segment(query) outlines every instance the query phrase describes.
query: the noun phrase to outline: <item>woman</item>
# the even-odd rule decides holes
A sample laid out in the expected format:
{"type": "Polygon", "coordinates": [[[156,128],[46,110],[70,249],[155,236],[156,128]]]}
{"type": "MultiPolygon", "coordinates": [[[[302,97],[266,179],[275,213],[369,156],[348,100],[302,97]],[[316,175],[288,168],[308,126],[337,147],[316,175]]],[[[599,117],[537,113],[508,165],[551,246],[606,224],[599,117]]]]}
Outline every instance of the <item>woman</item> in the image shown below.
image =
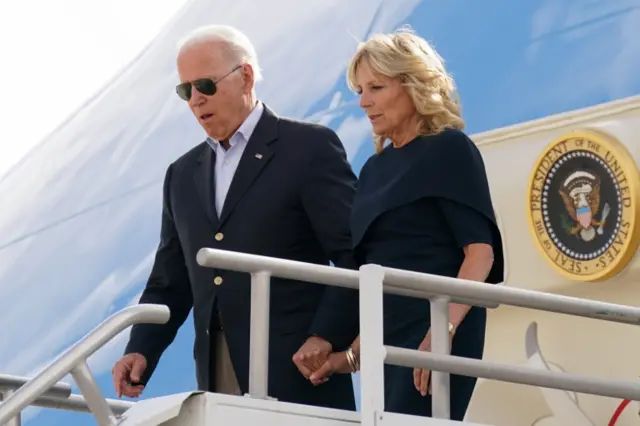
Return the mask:
{"type": "MultiPolygon", "coordinates": [[[[376,153],[363,165],[352,213],[352,232],[354,249],[360,264],[371,264],[496,284],[503,280],[503,257],[500,231],[497,227],[482,157],[474,144],[462,131],[464,125],[455,96],[455,87],[438,54],[422,39],[407,30],[387,35],[377,35],[359,47],[348,68],[349,86],[360,95],[360,103],[373,125],[376,153]]],[[[384,339],[386,345],[429,351],[431,343],[429,301],[401,296],[384,294],[384,339]]],[[[430,371],[385,365],[385,411],[431,417],[430,371]]],[[[482,358],[485,336],[486,312],[484,308],[450,304],[450,332],[452,339],[452,354],[477,359],[482,358]]],[[[348,351],[332,354],[327,362],[309,378],[315,383],[320,383],[333,373],[350,373],[358,368],[359,344],[357,339],[348,351]]],[[[477,378],[451,375],[451,419],[463,421],[477,378]]]]}

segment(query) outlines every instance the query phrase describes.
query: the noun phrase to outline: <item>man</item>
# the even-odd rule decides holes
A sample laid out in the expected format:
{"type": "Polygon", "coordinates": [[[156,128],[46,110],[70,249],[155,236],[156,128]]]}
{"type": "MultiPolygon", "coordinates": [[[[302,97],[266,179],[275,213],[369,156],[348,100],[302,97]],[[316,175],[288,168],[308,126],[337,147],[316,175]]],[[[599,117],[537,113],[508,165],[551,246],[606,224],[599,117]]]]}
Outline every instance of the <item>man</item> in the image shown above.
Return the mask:
{"type": "MultiPolygon", "coordinates": [[[[134,325],[124,356],[113,368],[114,385],[119,396],[138,397],[162,356],[193,307],[195,331],[194,351],[198,389],[230,394],[248,393],[250,310],[250,274],[200,267],[196,261],[196,253],[202,246],[290,259],[319,264],[333,263],[340,267],[354,268],[348,218],[355,189],[356,180],[337,135],[327,127],[280,118],[256,98],[254,84],[261,76],[254,48],[243,34],[230,27],[212,26],[196,30],[182,45],[176,58],[180,83],[177,90],[209,137],[169,166],[164,180],[161,238],[150,277],[139,303],[165,304],[170,308],[171,318],[166,325],[134,325]]],[[[321,386],[314,386],[307,379],[311,372],[299,354],[316,351],[324,355],[346,348],[358,332],[357,313],[341,307],[352,306],[355,291],[272,277],[269,364],[269,395],[283,401],[352,410],[355,406],[350,375],[337,376],[321,386]]]]}

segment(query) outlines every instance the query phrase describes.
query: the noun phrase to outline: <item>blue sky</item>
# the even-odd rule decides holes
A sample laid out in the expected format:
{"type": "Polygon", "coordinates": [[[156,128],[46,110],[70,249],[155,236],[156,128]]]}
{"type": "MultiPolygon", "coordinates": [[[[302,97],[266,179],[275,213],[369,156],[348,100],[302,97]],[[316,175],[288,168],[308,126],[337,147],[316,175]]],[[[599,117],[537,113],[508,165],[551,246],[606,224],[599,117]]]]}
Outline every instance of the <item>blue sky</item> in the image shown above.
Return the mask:
{"type": "MultiPolygon", "coordinates": [[[[213,22],[239,26],[255,41],[266,77],[257,89],[262,99],[280,114],[324,122],[339,132],[356,172],[372,151],[369,124],[357,106],[357,98],[345,88],[344,69],[357,39],[365,39],[370,32],[389,31],[407,23],[433,43],[445,59],[458,84],[470,134],[640,93],[640,40],[635,33],[640,25],[640,1],[486,0],[482,2],[399,0],[310,1],[302,11],[297,0],[269,0],[258,11],[253,0],[214,1],[191,0],[127,70],[113,79],[0,180],[0,199],[10,200],[0,212],[0,321],[4,324],[0,352],[0,372],[29,376],[111,313],[137,300],[150,267],[159,232],[161,181],[167,165],[204,137],[184,104],[172,93],[175,84],[174,45],[192,27],[213,22]]],[[[195,388],[192,353],[193,332],[190,318],[163,358],[144,396],[149,397],[195,388]]],[[[126,332],[89,360],[107,397],[115,397],[108,372],[120,354],[127,336],[126,332]]],[[[29,408],[27,425],[93,424],[89,416],[29,408]]]]}

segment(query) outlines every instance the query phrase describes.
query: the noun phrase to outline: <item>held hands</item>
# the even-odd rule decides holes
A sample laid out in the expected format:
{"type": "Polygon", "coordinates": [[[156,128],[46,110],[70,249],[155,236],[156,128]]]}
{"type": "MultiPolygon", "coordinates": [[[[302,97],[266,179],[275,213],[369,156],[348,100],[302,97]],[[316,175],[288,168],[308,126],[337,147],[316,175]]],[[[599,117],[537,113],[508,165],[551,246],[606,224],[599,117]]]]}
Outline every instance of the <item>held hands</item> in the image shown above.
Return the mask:
{"type": "Polygon", "coordinates": [[[140,382],[140,379],[147,366],[147,361],[145,357],[138,353],[132,353],[124,356],[117,362],[112,370],[113,381],[118,399],[123,395],[132,398],[140,397],[145,385],[135,384],[140,382]]]}
{"type": "Polygon", "coordinates": [[[346,351],[340,352],[332,352],[332,345],[320,337],[313,336],[307,340],[293,357],[293,361],[305,378],[311,381],[314,386],[324,383],[329,380],[329,376],[335,373],[350,373],[352,369],[349,363],[346,351]]]}
{"type": "Polygon", "coordinates": [[[292,360],[300,372],[305,378],[310,379],[310,377],[313,373],[324,365],[332,352],[332,345],[322,338],[315,336],[310,336],[293,356],[292,360]]]}
{"type": "Polygon", "coordinates": [[[340,352],[332,352],[322,366],[313,372],[309,378],[309,379],[313,385],[318,385],[324,383],[329,380],[329,376],[335,373],[349,373],[353,371],[349,363],[346,351],[340,352]]]}

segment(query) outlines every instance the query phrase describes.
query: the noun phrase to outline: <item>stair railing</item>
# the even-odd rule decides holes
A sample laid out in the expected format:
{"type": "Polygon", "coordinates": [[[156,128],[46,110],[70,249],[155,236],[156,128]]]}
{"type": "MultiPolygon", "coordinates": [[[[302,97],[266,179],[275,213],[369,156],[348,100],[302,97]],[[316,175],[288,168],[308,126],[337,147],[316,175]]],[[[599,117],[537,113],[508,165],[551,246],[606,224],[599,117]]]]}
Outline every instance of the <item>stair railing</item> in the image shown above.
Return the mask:
{"type": "Polygon", "coordinates": [[[58,398],[67,392],[66,387],[57,383],[70,372],[85,401],[78,398],[71,398],[78,408],[84,402],[96,419],[99,426],[115,426],[117,422],[117,416],[112,408],[115,404],[108,402],[100,390],[87,364],[87,359],[94,353],[126,328],[139,323],[164,324],[169,320],[170,316],[169,308],[163,305],[141,304],[125,308],[109,317],[79,341],[68,349],[38,374],[14,391],[5,392],[6,396],[0,404],[0,425],[11,424],[18,426],[20,422],[20,414],[23,409],[39,401],[43,404],[55,405],[64,399],[58,398]]]}
{"type": "Polygon", "coordinates": [[[197,261],[203,267],[251,273],[251,305],[249,383],[249,397],[267,398],[270,276],[355,289],[359,289],[361,360],[361,425],[374,426],[385,415],[394,415],[384,411],[384,387],[383,368],[385,363],[410,367],[426,368],[432,371],[432,413],[434,418],[450,419],[449,373],[618,398],[640,401],[640,383],[633,381],[609,380],[578,374],[538,370],[532,368],[458,357],[450,355],[448,325],[448,303],[459,303],[492,307],[507,305],[640,326],[640,308],[522,289],[382,267],[378,265],[364,265],[358,271],[203,247],[197,254],[197,261]],[[430,300],[431,312],[432,352],[425,352],[387,346],[383,344],[383,293],[399,294],[430,300]]]}
{"type": "MultiPolygon", "coordinates": [[[[449,386],[449,373],[618,398],[640,401],[640,383],[633,381],[610,380],[572,373],[539,370],[532,368],[458,357],[449,355],[448,316],[448,303],[463,303],[494,308],[501,304],[640,326],[640,308],[502,286],[483,284],[471,281],[382,267],[378,265],[364,265],[358,271],[228,251],[204,248],[197,253],[197,262],[204,267],[251,273],[251,324],[249,376],[249,397],[268,399],[268,357],[270,280],[272,276],[355,289],[359,289],[361,354],[361,425],[374,426],[382,417],[394,415],[384,411],[384,389],[383,368],[385,363],[410,367],[429,368],[432,372],[432,411],[435,418],[448,419],[450,415],[449,386]],[[431,300],[432,353],[387,346],[383,344],[383,293],[399,294],[431,300]]],[[[151,305],[138,305],[127,308],[109,318],[0,404],[0,426],[15,418],[21,410],[49,392],[66,391],[51,389],[66,374],[71,373],[100,426],[116,426],[117,418],[100,391],[86,363],[88,357],[126,327],[138,323],[165,323],[170,318],[167,306],[151,305]]]]}

